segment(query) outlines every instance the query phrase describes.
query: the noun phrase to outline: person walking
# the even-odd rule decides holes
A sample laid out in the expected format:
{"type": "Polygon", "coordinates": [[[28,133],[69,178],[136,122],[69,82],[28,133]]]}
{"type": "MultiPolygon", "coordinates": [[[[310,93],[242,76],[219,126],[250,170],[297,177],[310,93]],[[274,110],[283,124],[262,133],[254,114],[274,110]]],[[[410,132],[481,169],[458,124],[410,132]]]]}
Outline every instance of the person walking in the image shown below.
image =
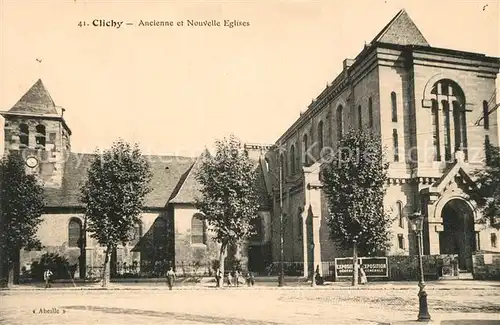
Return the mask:
{"type": "Polygon", "coordinates": [[[51,286],[51,278],[53,274],[51,270],[48,268],[46,268],[44,272],[43,276],[45,283],[45,288],[50,288],[51,286]]]}
{"type": "Polygon", "coordinates": [[[222,272],[220,269],[221,268],[217,268],[215,276],[216,282],[216,287],[220,287],[221,286],[222,272]]]}
{"type": "Polygon", "coordinates": [[[234,273],[234,282],[236,287],[238,287],[239,286],[239,282],[240,274],[238,270],[237,269],[234,273]]]}
{"type": "Polygon", "coordinates": [[[227,285],[230,286],[232,285],[232,277],[231,272],[228,272],[227,275],[227,285]]]}
{"type": "Polygon", "coordinates": [[[364,285],[365,284],[367,283],[367,278],[364,268],[363,264],[361,264],[359,268],[360,278],[360,283],[364,285]]]}
{"type": "Polygon", "coordinates": [[[170,267],[166,274],[167,276],[167,283],[168,281],[169,290],[173,290],[172,289],[176,276],[175,272],[174,272],[172,267],[170,267]]]}

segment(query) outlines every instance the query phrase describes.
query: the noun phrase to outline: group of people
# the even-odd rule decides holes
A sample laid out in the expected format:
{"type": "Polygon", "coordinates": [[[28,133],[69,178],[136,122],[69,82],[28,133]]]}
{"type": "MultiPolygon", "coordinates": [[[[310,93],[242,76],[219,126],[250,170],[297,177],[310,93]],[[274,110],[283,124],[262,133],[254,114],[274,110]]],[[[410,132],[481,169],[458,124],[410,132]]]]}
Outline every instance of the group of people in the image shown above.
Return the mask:
{"type": "MultiPolygon", "coordinates": [[[[219,287],[221,286],[221,281],[225,281],[223,282],[228,286],[234,286],[238,287],[242,278],[240,271],[236,270],[227,273],[225,278],[223,278],[223,276],[222,272],[220,268],[218,268],[215,274],[216,286],[219,287]]],[[[247,272],[245,279],[247,286],[253,286],[254,284],[254,278],[252,273],[251,272],[247,272]]]]}

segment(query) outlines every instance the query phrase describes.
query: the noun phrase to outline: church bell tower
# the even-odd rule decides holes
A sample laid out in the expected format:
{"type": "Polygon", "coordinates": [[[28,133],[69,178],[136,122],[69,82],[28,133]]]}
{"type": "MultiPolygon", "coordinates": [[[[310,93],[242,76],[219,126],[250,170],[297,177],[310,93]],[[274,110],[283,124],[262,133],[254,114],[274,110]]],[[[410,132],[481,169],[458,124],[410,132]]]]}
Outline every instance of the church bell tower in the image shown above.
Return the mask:
{"type": "Polygon", "coordinates": [[[60,187],[64,170],[65,162],[69,156],[71,149],[70,140],[71,132],[64,119],[64,108],[57,106],[52,99],[40,78],[19,100],[10,110],[0,112],[4,119],[4,157],[11,151],[19,151],[25,160],[27,172],[37,175],[46,187],[60,187]]]}

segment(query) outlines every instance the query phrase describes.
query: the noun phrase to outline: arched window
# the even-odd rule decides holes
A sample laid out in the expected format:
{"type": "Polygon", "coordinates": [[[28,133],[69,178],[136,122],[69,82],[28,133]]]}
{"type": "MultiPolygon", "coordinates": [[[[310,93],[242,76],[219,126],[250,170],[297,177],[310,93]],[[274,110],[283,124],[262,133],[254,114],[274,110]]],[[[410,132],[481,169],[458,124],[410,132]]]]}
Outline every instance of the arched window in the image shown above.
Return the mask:
{"type": "Polygon", "coordinates": [[[290,149],[290,173],[293,174],[294,174],[296,170],[295,161],[295,147],[293,144],[290,149]]]}
{"type": "Polygon", "coordinates": [[[370,128],[373,128],[373,110],[372,103],[372,99],[371,96],[368,100],[368,103],[369,125],[370,128]]]}
{"type": "Polygon", "coordinates": [[[305,166],[308,166],[309,162],[308,155],[308,147],[309,149],[308,142],[308,137],[306,133],[303,137],[303,162],[305,166]]]}
{"type": "Polygon", "coordinates": [[[395,92],[392,92],[391,94],[391,98],[392,116],[392,120],[393,122],[397,122],[397,97],[395,92]]]}
{"type": "Polygon", "coordinates": [[[202,219],[202,215],[198,214],[196,214],[192,217],[191,224],[191,243],[194,244],[206,244],[206,229],[204,220],[202,219]]]}
{"type": "Polygon", "coordinates": [[[262,221],[260,216],[256,216],[256,217],[252,219],[251,223],[254,233],[251,238],[254,241],[262,241],[263,238],[261,237],[263,236],[262,229],[262,221]]]}
{"type": "Polygon", "coordinates": [[[393,129],[393,146],[394,162],[398,162],[399,160],[399,142],[397,129],[393,129]]]}
{"type": "Polygon", "coordinates": [[[343,135],[343,129],[344,125],[343,120],[343,108],[340,104],[337,108],[337,115],[336,113],[337,121],[337,140],[339,141],[342,139],[343,135]]]}
{"type": "Polygon", "coordinates": [[[19,127],[19,132],[20,144],[27,147],[29,146],[29,128],[27,124],[20,124],[19,127]]]}
{"type": "Polygon", "coordinates": [[[320,121],[318,125],[318,133],[319,151],[319,155],[317,156],[321,156],[321,152],[324,146],[324,142],[323,125],[323,121],[320,121]]]}
{"type": "Polygon", "coordinates": [[[398,220],[399,226],[399,227],[404,228],[405,228],[405,220],[403,212],[403,206],[401,202],[399,200],[396,204],[396,219],[398,220]]]}
{"type": "Polygon", "coordinates": [[[440,142],[440,137],[439,132],[440,134],[439,120],[438,107],[438,103],[437,101],[433,99],[432,102],[432,115],[433,135],[434,157],[434,161],[441,161],[440,142]]]}
{"type": "Polygon", "coordinates": [[[489,129],[489,112],[488,103],[487,101],[483,101],[483,113],[484,125],[484,129],[487,130],[489,129]]]}
{"type": "Polygon", "coordinates": [[[45,148],[46,140],[46,129],[44,125],[40,124],[36,126],[36,146],[39,147],[45,148]]]}
{"type": "Polygon", "coordinates": [[[362,109],[360,104],[358,107],[358,125],[361,130],[362,127],[362,109]]]}
{"type": "Polygon", "coordinates": [[[450,114],[449,105],[448,101],[442,101],[443,115],[445,131],[444,138],[445,156],[445,160],[448,161],[451,159],[451,140],[450,119],[450,114]]]}
{"type": "Polygon", "coordinates": [[[68,225],[68,246],[71,247],[80,247],[82,234],[82,223],[80,219],[76,218],[71,218],[68,225]]]}

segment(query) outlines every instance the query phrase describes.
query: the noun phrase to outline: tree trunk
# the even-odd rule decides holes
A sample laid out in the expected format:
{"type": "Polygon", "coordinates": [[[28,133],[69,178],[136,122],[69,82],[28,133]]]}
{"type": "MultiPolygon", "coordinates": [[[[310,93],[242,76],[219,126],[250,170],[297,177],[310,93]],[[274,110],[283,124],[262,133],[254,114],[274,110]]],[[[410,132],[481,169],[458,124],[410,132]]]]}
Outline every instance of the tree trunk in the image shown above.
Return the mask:
{"type": "Polygon", "coordinates": [[[352,286],[357,286],[358,282],[358,268],[357,249],[357,243],[358,242],[354,241],[353,246],[353,271],[352,286]]]}
{"type": "Polygon", "coordinates": [[[104,288],[107,287],[107,286],[110,281],[110,270],[109,263],[110,261],[111,247],[109,244],[106,248],[105,255],[105,259],[103,267],[102,278],[101,286],[104,288]]]}
{"type": "Polygon", "coordinates": [[[10,263],[8,264],[7,275],[7,288],[12,288],[14,284],[14,263],[10,263]]]}
{"type": "Polygon", "coordinates": [[[220,287],[222,288],[224,285],[225,276],[224,269],[225,253],[226,245],[224,244],[222,244],[220,249],[219,262],[219,269],[221,270],[221,274],[220,287]]]}

